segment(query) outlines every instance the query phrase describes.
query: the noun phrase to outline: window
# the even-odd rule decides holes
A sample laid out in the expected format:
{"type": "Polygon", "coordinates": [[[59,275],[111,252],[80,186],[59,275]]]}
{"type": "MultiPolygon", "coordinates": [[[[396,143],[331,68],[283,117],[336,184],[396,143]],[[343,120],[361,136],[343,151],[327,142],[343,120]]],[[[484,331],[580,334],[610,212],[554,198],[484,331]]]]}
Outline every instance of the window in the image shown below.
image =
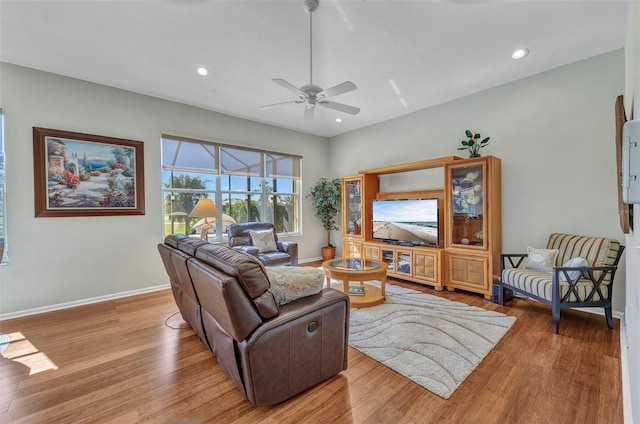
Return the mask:
{"type": "Polygon", "coordinates": [[[190,218],[188,215],[199,200],[205,197],[212,198],[223,216],[209,230],[209,241],[226,241],[226,228],[230,223],[256,221],[273,222],[279,234],[300,233],[300,223],[301,156],[299,156],[167,136],[162,137],[162,172],[164,211],[164,235],[179,233],[199,236],[204,219],[190,218]]]}
{"type": "Polygon", "coordinates": [[[3,110],[0,108],[0,263],[6,263],[7,259],[5,246],[6,244],[6,216],[5,193],[5,166],[4,143],[4,117],[3,110]]]}

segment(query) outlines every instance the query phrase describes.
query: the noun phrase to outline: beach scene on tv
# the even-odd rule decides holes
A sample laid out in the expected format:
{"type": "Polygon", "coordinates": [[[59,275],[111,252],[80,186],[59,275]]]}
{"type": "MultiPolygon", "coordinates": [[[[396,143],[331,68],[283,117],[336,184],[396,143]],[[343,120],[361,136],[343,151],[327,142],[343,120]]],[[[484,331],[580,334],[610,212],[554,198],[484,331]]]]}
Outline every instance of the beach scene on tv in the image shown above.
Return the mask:
{"type": "Polygon", "coordinates": [[[377,239],[410,242],[420,244],[438,245],[438,204],[437,199],[409,199],[407,200],[374,200],[372,204],[373,230],[373,238],[377,239]]]}

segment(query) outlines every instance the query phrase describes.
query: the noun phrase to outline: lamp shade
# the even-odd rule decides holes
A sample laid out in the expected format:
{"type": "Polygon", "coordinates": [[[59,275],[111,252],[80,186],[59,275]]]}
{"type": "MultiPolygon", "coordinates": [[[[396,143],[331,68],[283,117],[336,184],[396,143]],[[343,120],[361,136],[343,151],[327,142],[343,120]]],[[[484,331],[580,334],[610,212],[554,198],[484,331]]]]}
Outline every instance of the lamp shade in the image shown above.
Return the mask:
{"type": "Polygon", "coordinates": [[[193,209],[189,214],[189,217],[203,218],[212,217],[217,217],[219,213],[212,199],[204,198],[200,199],[193,209]]]}

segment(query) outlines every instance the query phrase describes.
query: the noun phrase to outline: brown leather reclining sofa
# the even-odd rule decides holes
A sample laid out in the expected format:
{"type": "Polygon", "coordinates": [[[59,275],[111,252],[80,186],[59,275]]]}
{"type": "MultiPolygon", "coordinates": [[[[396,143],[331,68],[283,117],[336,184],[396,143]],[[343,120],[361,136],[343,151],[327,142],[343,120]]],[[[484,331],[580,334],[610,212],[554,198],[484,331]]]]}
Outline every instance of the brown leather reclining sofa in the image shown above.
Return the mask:
{"type": "Polygon", "coordinates": [[[271,222],[247,222],[246,223],[232,224],[227,227],[228,238],[229,246],[246,252],[256,257],[266,266],[275,266],[282,265],[297,266],[298,262],[298,247],[296,242],[279,241],[275,227],[271,222]],[[276,245],[276,250],[269,252],[259,252],[258,248],[252,245],[251,231],[268,231],[272,231],[276,245]]]}
{"type": "Polygon", "coordinates": [[[253,256],[224,246],[209,244],[204,241],[180,235],[169,235],[158,247],[170,280],[174,298],[183,317],[215,355],[223,371],[255,406],[279,403],[347,369],[347,358],[349,315],[349,301],[347,296],[336,290],[325,288],[319,293],[279,306],[269,290],[270,283],[263,265],[253,256]]]}

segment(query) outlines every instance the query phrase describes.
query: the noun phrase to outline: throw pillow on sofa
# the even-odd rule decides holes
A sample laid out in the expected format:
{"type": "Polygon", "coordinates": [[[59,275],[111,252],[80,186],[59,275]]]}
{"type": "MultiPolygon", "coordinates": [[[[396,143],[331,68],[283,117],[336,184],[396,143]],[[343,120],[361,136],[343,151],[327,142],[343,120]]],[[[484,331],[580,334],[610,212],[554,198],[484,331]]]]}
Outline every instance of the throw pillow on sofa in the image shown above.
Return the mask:
{"type": "Polygon", "coordinates": [[[325,279],[324,271],[311,267],[265,267],[270,283],[270,289],[278,305],[283,305],[297,299],[318,293],[322,290],[325,279]]]}
{"type": "Polygon", "coordinates": [[[272,252],[277,250],[277,246],[274,237],[273,231],[271,230],[256,231],[250,230],[250,234],[252,241],[253,246],[257,247],[260,253],[272,252]]]}
{"type": "MultiPolygon", "coordinates": [[[[572,258],[565,262],[561,267],[587,267],[588,264],[585,258],[579,257],[575,257],[577,258],[572,258]]],[[[567,271],[570,281],[575,281],[580,275],[582,271],[567,271]]],[[[567,281],[567,279],[564,272],[560,272],[559,277],[559,281],[567,281]]]]}
{"type": "Polygon", "coordinates": [[[543,272],[552,272],[555,265],[555,262],[558,255],[558,249],[539,249],[529,246],[528,245],[527,250],[528,255],[525,264],[525,268],[543,272]]]}

